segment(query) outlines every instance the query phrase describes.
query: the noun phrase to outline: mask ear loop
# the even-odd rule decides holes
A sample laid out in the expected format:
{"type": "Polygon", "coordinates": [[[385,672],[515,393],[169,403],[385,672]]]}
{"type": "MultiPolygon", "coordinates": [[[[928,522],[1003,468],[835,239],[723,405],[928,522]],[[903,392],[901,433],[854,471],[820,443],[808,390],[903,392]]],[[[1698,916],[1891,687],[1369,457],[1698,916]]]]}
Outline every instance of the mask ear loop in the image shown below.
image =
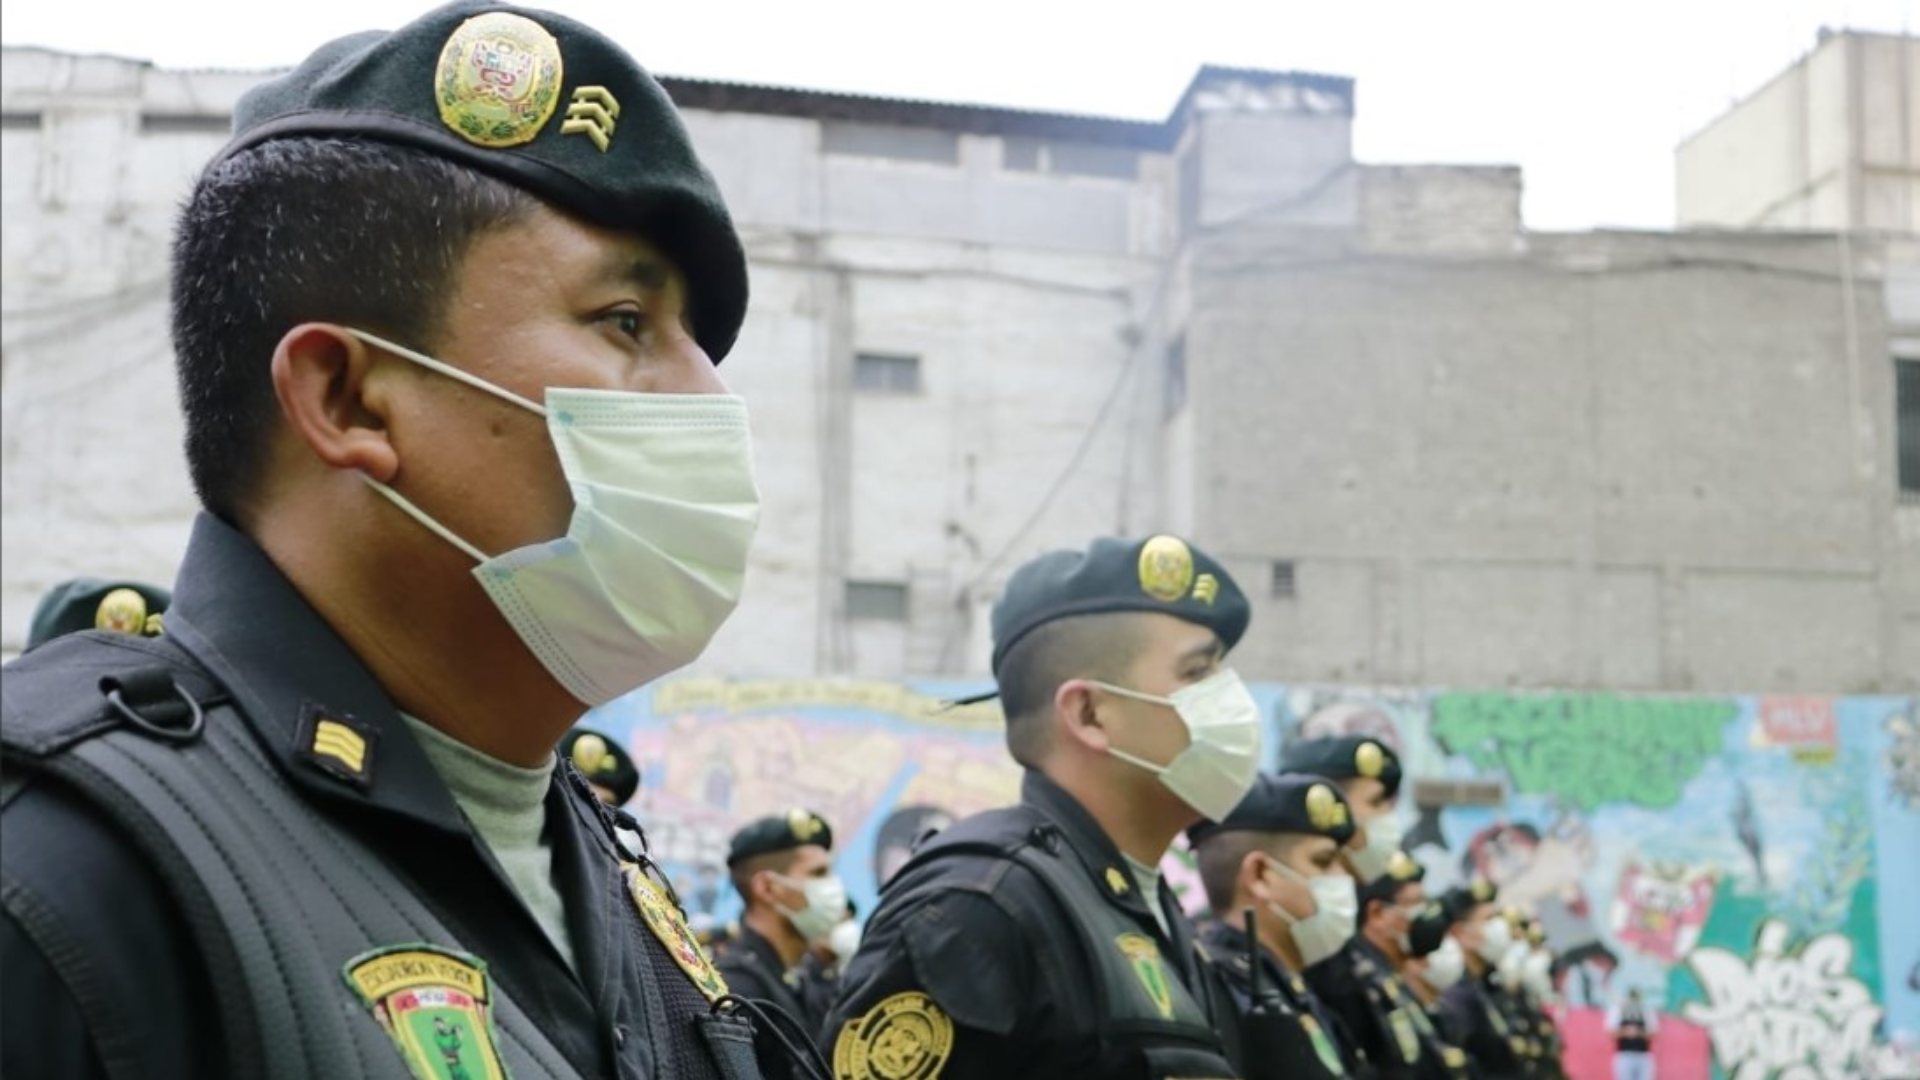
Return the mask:
{"type": "Polygon", "coordinates": [[[351,328],[345,328],[347,332],[365,343],[384,349],[410,361],[545,417],[548,413],[545,407],[515,393],[439,360],[366,332],[351,328]]]}
{"type": "Polygon", "coordinates": [[[387,485],[362,472],[361,477],[371,487],[412,518],[472,558],[477,563],[486,563],[490,557],[428,515],[387,485]]]}

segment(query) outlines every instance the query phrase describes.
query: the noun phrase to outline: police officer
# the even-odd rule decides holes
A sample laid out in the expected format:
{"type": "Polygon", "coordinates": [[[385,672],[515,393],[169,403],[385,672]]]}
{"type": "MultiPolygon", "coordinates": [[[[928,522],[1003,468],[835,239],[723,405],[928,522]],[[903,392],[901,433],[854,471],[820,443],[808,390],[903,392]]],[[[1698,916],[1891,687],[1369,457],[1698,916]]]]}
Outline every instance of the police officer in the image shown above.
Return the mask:
{"type": "Polygon", "coordinates": [[[1308,983],[1354,1036],[1378,1077],[1455,1078],[1467,1076],[1466,1055],[1440,1035],[1400,972],[1408,954],[1412,916],[1423,908],[1425,868],[1402,851],[1389,858],[1387,870],[1371,884],[1360,887],[1360,931],[1341,954],[1307,971],[1308,983]]]}
{"type": "Polygon", "coordinates": [[[1535,1069],[1544,1080],[1564,1080],[1566,1073],[1564,1065],[1564,1044],[1551,1009],[1554,998],[1553,970],[1555,957],[1547,942],[1544,928],[1537,918],[1527,916],[1522,935],[1528,950],[1522,968],[1520,987],[1512,996],[1517,1010],[1524,1022],[1530,1026],[1533,1037],[1530,1045],[1535,1046],[1535,1069]]]}
{"type": "MultiPolygon", "coordinates": [[[[1409,925],[1407,956],[1400,969],[1403,979],[1428,1012],[1430,1020],[1439,1021],[1438,1006],[1440,995],[1464,975],[1465,963],[1458,941],[1449,933],[1454,919],[1442,898],[1429,898],[1409,925]]],[[[1448,1037],[1443,1026],[1441,1033],[1443,1038],[1448,1037]]]]}
{"type": "Polygon", "coordinates": [[[141,637],[154,637],[162,633],[164,613],[172,598],[167,590],[141,582],[82,578],[60,583],[41,598],[31,618],[26,646],[28,651],[56,637],[89,630],[109,631],[141,637]]]}
{"type": "Polygon", "coordinates": [[[1475,879],[1471,884],[1451,889],[1443,901],[1458,913],[1450,932],[1459,940],[1467,961],[1467,975],[1442,995],[1441,1007],[1447,1018],[1447,1029],[1455,1034],[1485,1080],[1511,1080],[1532,1077],[1534,1055],[1528,1044],[1529,1032],[1519,1025],[1506,1006],[1503,992],[1496,984],[1496,973],[1514,942],[1511,922],[1495,907],[1496,887],[1486,879],[1475,879]]]}
{"type": "Polygon", "coordinates": [[[586,781],[594,795],[609,807],[622,808],[632,799],[640,787],[640,773],[630,754],[619,746],[618,741],[604,733],[585,727],[576,727],[568,731],[557,748],[560,756],[572,764],[586,781]]]}
{"type": "MultiPolygon", "coordinates": [[[[817,1036],[826,1020],[824,1004],[807,983],[816,976],[805,960],[814,944],[823,943],[846,918],[847,890],[832,868],[833,833],[827,822],[817,813],[799,808],[751,822],[732,836],[727,857],[728,873],[745,906],[737,932],[717,966],[735,994],[771,1002],[799,1022],[811,1038],[817,1036]]],[[[762,1064],[765,1071],[774,1072],[777,1063],[770,1058],[762,1064]]]]}
{"type": "Polygon", "coordinates": [[[1394,855],[1400,852],[1403,828],[1396,814],[1403,771],[1397,754],[1379,739],[1364,734],[1323,738],[1289,744],[1282,753],[1281,771],[1315,774],[1335,781],[1352,808],[1359,834],[1357,841],[1342,853],[1362,888],[1381,879],[1394,855]]]}
{"type": "Polygon", "coordinates": [[[733,343],[746,306],[746,262],[721,199],[664,91],[611,39],[567,17],[481,0],[457,0],[395,30],[342,37],[239,100],[232,139],[198,179],[175,229],[171,306],[190,472],[202,502],[160,638],[58,637],[8,666],[1,733],[5,757],[0,1069],[12,1080],[45,1076],[756,1077],[752,1025],[698,949],[657,869],[620,847],[612,814],[553,748],[578,715],[693,659],[734,607],[758,510],[744,412],[713,369],[733,343]]]}
{"type": "Polygon", "coordinates": [[[1244,1020],[1242,1038],[1249,1060],[1258,1060],[1273,1074],[1300,1078],[1345,1077],[1360,1066],[1331,1016],[1308,988],[1301,972],[1336,955],[1355,934],[1357,905],[1354,883],[1339,861],[1339,851],[1355,834],[1350,808],[1329,780],[1311,775],[1262,773],[1248,795],[1224,821],[1193,826],[1187,831],[1214,918],[1200,927],[1201,944],[1226,981],[1244,1020]],[[1255,930],[1251,939],[1244,928],[1250,912],[1255,930]]]}
{"type": "Polygon", "coordinates": [[[1016,570],[993,611],[993,664],[1013,758],[1026,768],[1020,804],[963,819],[924,842],[885,888],[829,1021],[835,1076],[842,1079],[955,1077],[1233,1077],[1234,1006],[1157,869],[1173,838],[1198,820],[1225,818],[1252,784],[1260,754],[1260,717],[1251,695],[1223,661],[1249,623],[1248,601],[1222,566],[1177,537],[1162,535],[1143,540],[1099,539],[1086,550],[1047,553],[1016,570]]]}

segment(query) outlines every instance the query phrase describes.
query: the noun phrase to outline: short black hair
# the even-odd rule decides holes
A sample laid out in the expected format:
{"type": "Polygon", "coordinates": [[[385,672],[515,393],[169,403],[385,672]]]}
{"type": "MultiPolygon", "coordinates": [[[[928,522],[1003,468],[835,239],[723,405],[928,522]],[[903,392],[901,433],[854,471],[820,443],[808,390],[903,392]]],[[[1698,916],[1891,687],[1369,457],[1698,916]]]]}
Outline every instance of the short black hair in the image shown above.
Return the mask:
{"type": "Polygon", "coordinates": [[[998,669],[997,682],[1006,719],[1008,748],[1015,761],[1030,768],[1038,764],[1048,744],[1050,715],[1054,696],[1061,684],[1073,678],[1090,678],[1118,684],[1138,654],[1146,636],[1138,613],[1124,612],[1065,617],[1048,622],[1023,635],[1007,652],[998,669]]]}
{"type": "Polygon", "coordinates": [[[1215,833],[1204,838],[1194,848],[1197,870],[1211,909],[1220,916],[1228,915],[1233,905],[1239,872],[1247,854],[1259,851],[1278,861],[1284,861],[1298,844],[1317,838],[1305,833],[1270,833],[1248,830],[1236,830],[1215,833]]]}
{"type": "Polygon", "coordinates": [[[771,871],[785,876],[799,858],[798,847],[746,857],[728,868],[729,879],[746,907],[750,907],[755,903],[750,890],[752,881],[761,871],[771,871]]]}
{"type": "Polygon", "coordinates": [[[223,160],[202,175],[182,208],[172,249],[171,288],[172,329],[190,475],[201,502],[212,513],[236,522],[257,488],[277,410],[270,370],[271,355],[288,329],[308,320],[349,324],[429,352],[440,331],[456,269],[477,235],[523,219],[539,202],[528,192],[430,153],[381,142],[313,137],[267,141],[223,160]]]}

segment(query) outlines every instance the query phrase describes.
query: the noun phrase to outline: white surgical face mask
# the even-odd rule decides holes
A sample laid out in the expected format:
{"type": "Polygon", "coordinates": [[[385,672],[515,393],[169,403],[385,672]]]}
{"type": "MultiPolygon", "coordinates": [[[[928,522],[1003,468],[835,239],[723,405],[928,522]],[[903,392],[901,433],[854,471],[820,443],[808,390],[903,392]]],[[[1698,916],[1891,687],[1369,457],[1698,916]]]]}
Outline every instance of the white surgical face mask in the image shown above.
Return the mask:
{"type": "Polygon", "coordinates": [[[1437,991],[1444,991],[1459,981],[1464,972],[1465,956],[1456,939],[1449,935],[1428,958],[1424,976],[1426,982],[1437,991]]]}
{"type": "Polygon", "coordinates": [[[1500,965],[1512,943],[1511,928],[1504,918],[1496,916],[1485,921],[1482,925],[1482,936],[1476,950],[1481,959],[1490,965],[1500,965]]]}
{"type": "Polygon", "coordinates": [[[775,878],[788,887],[800,889],[805,895],[806,905],[798,910],[776,905],[801,936],[809,942],[828,940],[835,929],[847,920],[847,891],[842,881],[835,875],[797,879],[776,873],[775,878]]]}
{"type": "Polygon", "coordinates": [[[858,950],[862,935],[861,925],[853,919],[846,919],[834,927],[828,936],[827,942],[835,957],[835,972],[842,972],[858,950]]]}
{"type": "Polygon", "coordinates": [[[1552,957],[1550,953],[1543,950],[1529,951],[1523,963],[1521,978],[1522,984],[1535,999],[1542,1002],[1550,1000],[1553,994],[1551,974],[1552,957]]]}
{"type": "Polygon", "coordinates": [[[473,575],[531,652],[569,693],[589,707],[604,704],[696,659],[738,603],[759,509],[745,405],[737,396],[547,388],[544,407],[457,368],[356,329],[356,338],[544,416],[576,506],[565,536],[489,557],[385,484],[366,478],[375,491],[478,562],[473,575]]]}
{"type": "Polygon", "coordinates": [[[1508,947],[1506,952],[1497,965],[1496,978],[1500,986],[1509,991],[1516,991],[1521,988],[1524,965],[1528,954],[1528,948],[1524,942],[1513,942],[1508,947]]]}
{"type": "Polygon", "coordinates": [[[1288,925],[1295,945],[1300,950],[1303,966],[1312,966],[1336,954],[1355,934],[1358,912],[1358,897],[1353,879],[1343,874],[1330,874],[1309,878],[1282,864],[1270,861],[1269,866],[1275,871],[1304,885],[1309,889],[1315,904],[1315,913],[1303,919],[1295,917],[1276,902],[1268,902],[1269,911],[1288,925]]]}
{"type": "Polygon", "coordinates": [[[1348,851],[1347,857],[1363,884],[1371,884],[1385,874],[1392,856],[1400,851],[1404,830],[1394,811],[1390,810],[1366,822],[1364,827],[1367,835],[1366,846],[1348,851]]]}
{"type": "Polygon", "coordinates": [[[1251,789],[1258,768],[1262,739],[1258,705],[1237,674],[1230,669],[1223,669],[1213,675],[1178,690],[1168,697],[1159,697],[1100,682],[1092,684],[1124,697],[1172,707],[1188,731],[1190,744],[1164,766],[1109,746],[1108,752],[1116,758],[1156,774],[1167,788],[1204,817],[1217,822],[1225,818],[1251,789]]]}

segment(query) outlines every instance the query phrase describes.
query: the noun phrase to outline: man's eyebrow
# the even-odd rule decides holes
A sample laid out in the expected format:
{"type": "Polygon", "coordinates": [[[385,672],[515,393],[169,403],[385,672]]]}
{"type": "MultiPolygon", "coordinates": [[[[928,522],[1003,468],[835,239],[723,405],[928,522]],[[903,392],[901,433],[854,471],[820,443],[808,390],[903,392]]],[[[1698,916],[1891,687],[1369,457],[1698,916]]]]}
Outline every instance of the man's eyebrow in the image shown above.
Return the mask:
{"type": "Polygon", "coordinates": [[[667,264],[658,257],[650,255],[633,256],[620,254],[610,257],[601,264],[599,275],[603,280],[634,284],[649,290],[665,289],[672,276],[667,264]]]}

